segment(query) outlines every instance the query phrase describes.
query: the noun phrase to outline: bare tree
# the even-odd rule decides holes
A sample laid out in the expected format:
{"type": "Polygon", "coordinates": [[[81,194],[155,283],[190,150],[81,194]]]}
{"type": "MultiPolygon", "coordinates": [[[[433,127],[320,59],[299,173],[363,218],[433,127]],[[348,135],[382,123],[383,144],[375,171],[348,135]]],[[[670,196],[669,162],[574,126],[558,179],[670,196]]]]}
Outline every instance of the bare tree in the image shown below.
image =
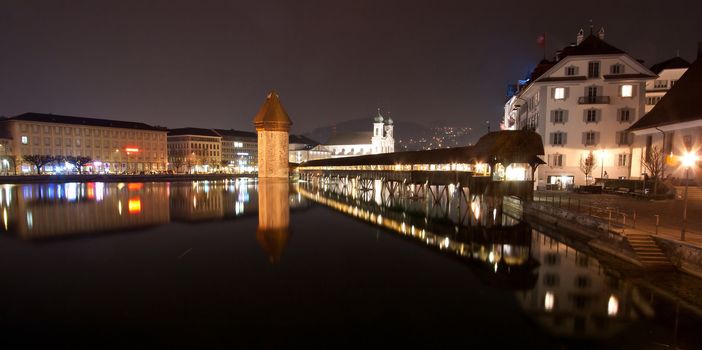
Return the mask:
{"type": "Polygon", "coordinates": [[[22,157],[24,161],[30,163],[36,168],[37,174],[42,174],[44,166],[51,163],[55,161],[55,157],[46,155],[26,155],[22,157]]]}
{"type": "Polygon", "coordinates": [[[92,158],[83,156],[66,156],[65,161],[73,165],[77,170],[79,174],[82,174],[82,167],[89,163],[93,161],[92,158]]]}
{"type": "Polygon", "coordinates": [[[174,157],[171,161],[171,164],[175,173],[180,173],[181,169],[184,164],[184,162],[182,158],[178,157],[174,157]]]}
{"type": "Polygon", "coordinates": [[[589,185],[588,180],[594,169],[597,166],[595,158],[593,151],[590,151],[588,155],[580,160],[580,170],[584,173],[586,180],[586,185],[589,185]]]}
{"type": "Polygon", "coordinates": [[[654,187],[653,194],[657,193],[658,189],[658,185],[666,169],[666,158],[661,148],[659,148],[656,144],[649,149],[647,151],[643,161],[643,166],[646,171],[648,175],[654,182],[654,187]]]}

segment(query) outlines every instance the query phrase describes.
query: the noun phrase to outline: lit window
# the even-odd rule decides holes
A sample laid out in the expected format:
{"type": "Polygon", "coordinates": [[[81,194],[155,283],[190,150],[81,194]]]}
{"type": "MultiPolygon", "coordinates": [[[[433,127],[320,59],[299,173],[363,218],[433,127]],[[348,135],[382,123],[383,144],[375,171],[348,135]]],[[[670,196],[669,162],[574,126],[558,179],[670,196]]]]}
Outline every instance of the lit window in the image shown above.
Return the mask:
{"type": "Polygon", "coordinates": [[[632,97],[633,95],[633,87],[634,86],[626,84],[628,85],[622,85],[621,90],[621,96],[624,97],[632,97]]]}
{"type": "Polygon", "coordinates": [[[28,136],[23,136],[25,135],[21,136],[21,143],[25,145],[29,144],[28,143],[28,136]]]}
{"type": "Polygon", "coordinates": [[[565,98],[565,88],[555,88],[554,97],[557,100],[561,100],[565,98]]]}

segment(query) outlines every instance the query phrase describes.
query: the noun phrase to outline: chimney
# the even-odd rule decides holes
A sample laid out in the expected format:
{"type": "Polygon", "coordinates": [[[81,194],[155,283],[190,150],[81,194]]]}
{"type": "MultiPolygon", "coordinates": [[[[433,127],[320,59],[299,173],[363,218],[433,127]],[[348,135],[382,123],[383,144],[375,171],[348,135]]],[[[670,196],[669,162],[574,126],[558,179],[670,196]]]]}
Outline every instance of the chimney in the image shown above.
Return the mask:
{"type": "Polygon", "coordinates": [[[576,45],[579,45],[584,39],[584,30],[581,28],[578,33],[576,39],[576,45]]]}
{"type": "Polygon", "coordinates": [[[603,27],[602,26],[598,32],[598,36],[600,40],[604,40],[605,36],[605,31],[603,27]]]}
{"type": "Polygon", "coordinates": [[[702,41],[698,42],[697,59],[701,59],[702,57],[702,41]]]}

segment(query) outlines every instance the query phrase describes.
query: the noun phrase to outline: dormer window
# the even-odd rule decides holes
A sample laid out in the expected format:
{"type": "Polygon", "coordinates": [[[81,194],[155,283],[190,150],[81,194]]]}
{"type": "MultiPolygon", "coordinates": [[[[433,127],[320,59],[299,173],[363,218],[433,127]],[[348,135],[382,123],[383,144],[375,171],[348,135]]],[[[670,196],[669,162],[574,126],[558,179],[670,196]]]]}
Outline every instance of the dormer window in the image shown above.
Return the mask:
{"type": "Polygon", "coordinates": [[[593,61],[588,63],[588,77],[591,78],[598,78],[600,75],[600,62],[596,61],[593,61]]]}
{"type": "Polygon", "coordinates": [[[577,67],[573,66],[570,66],[565,68],[565,72],[566,76],[573,76],[577,75],[578,71],[577,67]]]}
{"type": "Polygon", "coordinates": [[[624,66],[621,64],[615,64],[610,67],[610,73],[613,74],[620,74],[624,73],[624,66]]]}

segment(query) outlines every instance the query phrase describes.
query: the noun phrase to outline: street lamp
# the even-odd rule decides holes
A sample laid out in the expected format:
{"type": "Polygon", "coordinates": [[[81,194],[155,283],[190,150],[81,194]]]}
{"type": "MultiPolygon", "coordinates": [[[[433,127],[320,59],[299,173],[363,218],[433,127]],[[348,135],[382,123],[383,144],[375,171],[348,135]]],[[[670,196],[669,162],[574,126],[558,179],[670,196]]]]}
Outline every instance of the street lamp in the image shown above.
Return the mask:
{"type": "Polygon", "coordinates": [[[603,181],[604,177],[604,172],[605,154],[605,150],[601,148],[600,153],[601,173],[601,178],[603,181]]]}
{"type": "Polygon", "coordinates": [[[681,241],[685,241],[685,229],[687,218],[688,186],[689,188],[689,174],[690,170],[696,163],[698,158],[696,154],[688,151],[681,157],[681,162],[683,167],[685,167],[685,185],[684,196],[683,219],[681,231],[681,241]]]}

